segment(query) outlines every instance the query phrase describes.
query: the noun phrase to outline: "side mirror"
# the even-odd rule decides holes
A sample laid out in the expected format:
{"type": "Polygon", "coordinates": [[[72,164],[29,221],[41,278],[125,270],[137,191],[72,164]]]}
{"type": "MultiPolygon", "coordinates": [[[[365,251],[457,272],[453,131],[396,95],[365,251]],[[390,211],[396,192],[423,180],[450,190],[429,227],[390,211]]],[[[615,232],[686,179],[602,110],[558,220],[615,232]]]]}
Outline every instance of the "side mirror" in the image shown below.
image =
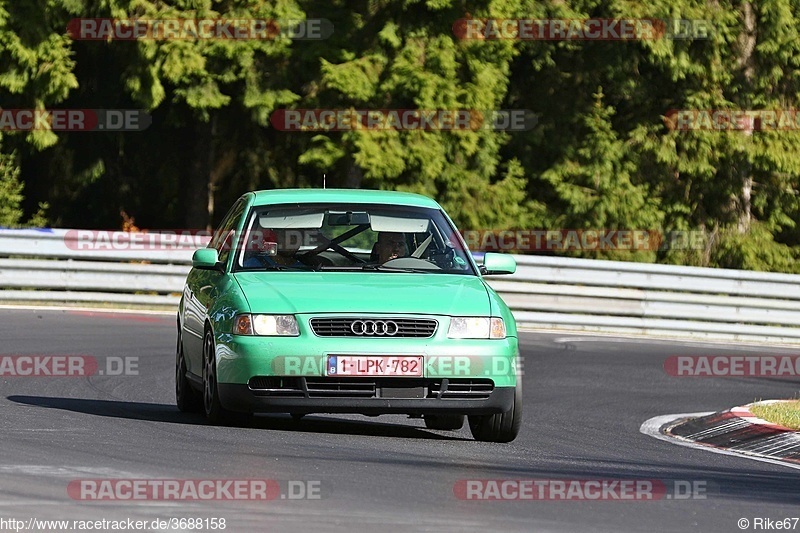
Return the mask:
{"type": "Polygon", "coordinates": [[[484,262],[481,271],[484,275],[507,274],[513,274],[516,270],[516,261],[511,255],[498,253],[487,252],[484,256],[484,262]]]}
{"type": "Polygon", "coordinates": [[[217,250],[213,248],[203,248],[195,251],[192,258],[192,264],[193,268],[205,270],[219,270],[219,259],[217,250]]]}

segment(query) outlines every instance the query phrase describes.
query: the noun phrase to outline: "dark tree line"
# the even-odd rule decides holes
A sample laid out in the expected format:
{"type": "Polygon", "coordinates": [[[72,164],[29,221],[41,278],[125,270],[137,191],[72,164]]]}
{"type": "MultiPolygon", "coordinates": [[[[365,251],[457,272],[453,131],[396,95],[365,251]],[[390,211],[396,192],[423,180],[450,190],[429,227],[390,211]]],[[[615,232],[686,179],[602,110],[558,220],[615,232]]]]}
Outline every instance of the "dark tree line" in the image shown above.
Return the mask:
{"type": "Polygon", "coordinates": [[[790,109],[797,106],[800,56],[798,0],[726,1],[671,0],[636,4],[621,0],[545,1],[499,0],[473,3],[454,0],[261,1],[257,0],[0,0],[0,104],[3,109],[143,109],[152,115],[152,125],[142,132],[0,132],[0,225],[32,224],[66,227],[121,227],[123,210],[142,228],[204,228],[217,222],[236,196],[251,189],[321,186],[324,174],[328,186],[407,190],[434,196],[464,229],[614,228],[703,231],[709,239],[702,250],[583,253],[587,256],[794,272],[800,246],[798,184],[800,176],[800,137],[796,131],[682,131],[668,128],[665,118],[672,109],[790,109]],[[480,130],[461,132],[385,131],[285,132],[270,125],[271,113],[284,109],[529,109],[539,117],[536,127],[524,132],[480,130]],[[86,41],[70,38],[66,26],[76,17],[161,19],[186,18],[327,19],[335,29],[327,39],[86,41]],[[592,17],[703,20],[713,29],[707,38],[583,41],[459,39],[452,27],[462,18],[584,19],[592,17]]]}

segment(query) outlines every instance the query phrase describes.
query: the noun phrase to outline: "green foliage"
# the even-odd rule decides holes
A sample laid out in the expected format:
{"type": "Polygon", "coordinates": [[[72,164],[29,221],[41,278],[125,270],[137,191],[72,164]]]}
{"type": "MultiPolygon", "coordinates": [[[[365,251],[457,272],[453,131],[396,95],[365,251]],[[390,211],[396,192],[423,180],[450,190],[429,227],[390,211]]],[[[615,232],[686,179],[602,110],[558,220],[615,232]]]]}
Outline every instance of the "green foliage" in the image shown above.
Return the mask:
{"type": "MultiPolygon", "coordinates": [[[[564,160],[559,162],[543,173],[542,178],[551,184],[559,200],[554,218],[557,227],[569,229],[638,230],[652,230],[661,226],[663,218],[657,198],[650,194],[647,186],[634,184],[637,167],[626,145],[613,130],[611,122],[614,113],[612,108],[604,106],[602,91],[595,94],[596,102],[591,111],[584,119],[585,132],[582,136],[583,143],[566,151],[564,160]]],[[[654,260],[654,252],[633,252],[627,251],[600,252],[603,256],[631,260],[654,260]]]]}
{"type": "Polygon", "coordinates": [[[798,251],[786,245],[774,241],[773,236],[764,225],[757,223],[752,225],[748,234],[744,235],[734,230],[728,230],[722,233],[719,238],[720,242],[714,249],[712,260],[715,265],[724,268],[755,270],[768,270],[792,273],[800,273],[800,263],[798,263],[798,251]]]}
{"type": "Polygon", "coordinates": [[[36,213],[25,223],[21,222],[24,215],[21,205],[24,199],[23,191],[25,185],[19,180],[20,171],[14,154],[4,154],[0,151],[0,227],[18,227],[22,225],[32,227],[43,227],[47,225],[46,218],[46,212],[49,206],[45,203],[39,203],[36,213]]]}
{"type": "Polygon", "coordinates": [[[8,155],[0,154],[0,226],[5,227],[17,226],[23,215],[20,205],[23,199],[23,190],[24,186],[19,179],[19,169],[15,164],[13,155],[8,155]]]}

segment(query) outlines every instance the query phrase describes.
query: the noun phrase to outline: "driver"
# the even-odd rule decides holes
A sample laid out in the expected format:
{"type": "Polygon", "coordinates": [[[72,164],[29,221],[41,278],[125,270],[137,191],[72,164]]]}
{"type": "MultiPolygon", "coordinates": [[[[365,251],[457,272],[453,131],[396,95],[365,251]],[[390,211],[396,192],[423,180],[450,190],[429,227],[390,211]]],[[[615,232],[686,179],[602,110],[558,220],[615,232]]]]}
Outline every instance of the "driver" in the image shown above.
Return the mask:
{"type": "Polygon", "coordinates": [[[407,244],[404,233],[386,232],[379,232],[376,244],[376,251],[379,264],[396,258],[409,255],[407,244]]]}

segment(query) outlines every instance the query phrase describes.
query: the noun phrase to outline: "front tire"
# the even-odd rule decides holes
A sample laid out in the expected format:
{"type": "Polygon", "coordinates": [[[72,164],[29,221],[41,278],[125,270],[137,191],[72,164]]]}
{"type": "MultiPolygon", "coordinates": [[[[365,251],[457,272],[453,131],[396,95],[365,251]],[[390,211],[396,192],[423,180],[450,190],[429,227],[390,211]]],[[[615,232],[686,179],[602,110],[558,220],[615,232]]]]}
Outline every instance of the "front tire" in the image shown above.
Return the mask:
{"type": "Polygon", "coordinates": [[[469,416],[469,425],[472,435],[477,441],[503,443],[512,442],[517,436],[521,426],[522,416],[522,390],[521,381],[518,377],[514,398],[511,409],[504,413],[491,415],[469,416]]]}
{"type": "Polygon", "coordinates": [[[213,336],[211,331],[207,330],[204,337],[203,348],[203,369],[202,373],[203,389],[203,405],[205,414],[208,421],[215,425],[233,422],[237,415],[225,409],[220,402],[216,369],[215,346],[213,336]]]}
{"type": "Polygon", "coordinates": [[[187,372],[183,348],[181,331],[179,330],[177,338],[176,359],[175,391],[176,397],[176,405],[181,412],[200,412],[202,408],[202,399],[196,390],[194,389],[186,376],[187,372]]]}

